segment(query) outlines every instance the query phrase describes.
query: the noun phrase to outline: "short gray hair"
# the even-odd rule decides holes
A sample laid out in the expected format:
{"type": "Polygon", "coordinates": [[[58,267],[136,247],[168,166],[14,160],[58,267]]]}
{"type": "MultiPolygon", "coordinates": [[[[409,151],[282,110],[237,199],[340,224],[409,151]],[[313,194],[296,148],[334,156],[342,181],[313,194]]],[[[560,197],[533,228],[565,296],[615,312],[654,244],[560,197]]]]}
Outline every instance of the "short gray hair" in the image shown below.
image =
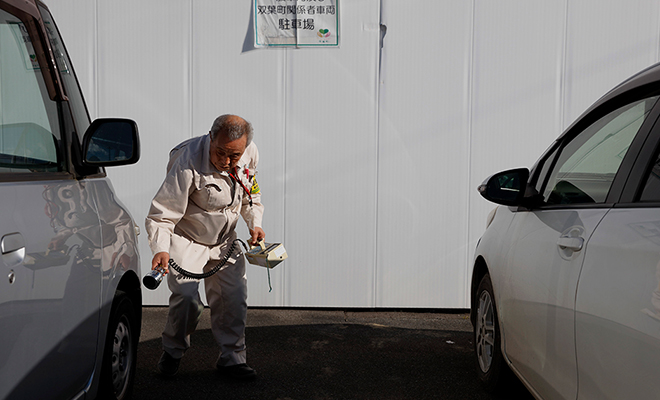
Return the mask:
{"type": "Polygon", "coordinates": [[[253,136],[253,129],[251,124],[246,120],[235,115],[225,114],[216,118],[211,128],[210,133],[211,142],[214,140],[219,132],[232,141],[239,139],[247,134],[247,141],[246,146],[251,143],[253,136]]]}

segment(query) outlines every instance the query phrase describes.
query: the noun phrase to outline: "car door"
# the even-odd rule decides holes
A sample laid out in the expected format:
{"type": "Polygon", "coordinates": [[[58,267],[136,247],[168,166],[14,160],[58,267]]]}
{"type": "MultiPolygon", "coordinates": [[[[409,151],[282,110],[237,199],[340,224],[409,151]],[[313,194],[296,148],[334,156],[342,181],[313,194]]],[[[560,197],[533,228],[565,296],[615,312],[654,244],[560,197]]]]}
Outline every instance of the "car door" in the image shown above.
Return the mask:
{"type": "MultiPolygon", "coordinates": [[[[0,331],[0,343],[4,343],[0,348],[0,386],[5,383],[3,377],[6,373],[11,358],[21,357],[19,354],[14,354],[16,341],[19,335],[14,330],[15,324],[7,324],[15,319],[15,302],[19,294],[24,291],[17,282],[28,282],[23,269],[17,268],[21,261],[25,250],[23,237],[18,233],[12,217],[16,199],[13,184],[0,183],[0,231],[0,247],[2,255],[0,259],[0,324],[4,327],[0,331]]],[[[6,392],[0,387],[0,398],[6,392]]]]}
{"type": "Polygon", "coordinates": [[[503,277],[502,298],[499,305],[503,327],[506,354],[513,366],[543,398],[574,399],[578,388],[578,376],[575,355],[575,331],[574,318],[575,296],[586,244],[594,231],[613,205],[607,200],[611,187],[628,149],[640,130],[646,130],[645,121],[656,101],[655,97],[634,100],[607,111],[595,111],[596,115],[585,117],[591,122],[561,138],[532,173],[536,202],[527,209],[517,212],[509,230],[510,246],[507,252],[507,268],[503,277]]]}
{"type": "Polygon", "coordinates": [[[101,274],[99,266],[100,254],[87,238],[100,236],[100,224],[94,201],[85,191],[86,182],[75,180],[69,168],[66,132],[75,132],[68,104],[62,97],[53,98],[52,79],[48,84],[43,74],[52,72],[52,68],[45,68],[35,55],[35,47],[44,47],[43,38],[34,33],[36,20],[14,8],[0,9],[0,244],[2,248],[0,297],[0,398],[41,398],[47,393],[48,398],[69,398],[81,392],[89,382],[94,370],[99,324],[101,274]]]}
{"type": "Polygon", "coordinates": [[[660,370],[660,155],[658,149],[660,131],[656,128],[645,145],[633,170],[621,200],[605,217],[596,230],[589,242],[576,296],[576,339],[579,386],[579,399],[612,399],[629,398],[644,399],[657,398],[660,391],[660,382],[657,378],[660,370]]]}

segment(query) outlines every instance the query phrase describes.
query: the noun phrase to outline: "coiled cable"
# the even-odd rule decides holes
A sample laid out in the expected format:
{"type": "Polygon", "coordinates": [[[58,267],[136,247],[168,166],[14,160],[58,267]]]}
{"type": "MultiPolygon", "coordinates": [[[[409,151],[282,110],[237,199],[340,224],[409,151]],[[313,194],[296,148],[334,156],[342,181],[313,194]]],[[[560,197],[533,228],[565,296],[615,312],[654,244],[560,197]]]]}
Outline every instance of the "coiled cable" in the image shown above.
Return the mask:
{"type": "Polygon", "coordinates": [[[223,258],[214,268],[209,271],[202,273],[192,273],[179,266],[171,257],[168,262],[168,266],[176,271],[181,274],[184,278],[189,279],[204,279],[209,277],[213,275],[219,271],[227,262],[237,246],[237,242],[240,242],[247,252],[248,249],[246,243],[241,240],[237,238],[232,243],[230,247],[223,258]]]}

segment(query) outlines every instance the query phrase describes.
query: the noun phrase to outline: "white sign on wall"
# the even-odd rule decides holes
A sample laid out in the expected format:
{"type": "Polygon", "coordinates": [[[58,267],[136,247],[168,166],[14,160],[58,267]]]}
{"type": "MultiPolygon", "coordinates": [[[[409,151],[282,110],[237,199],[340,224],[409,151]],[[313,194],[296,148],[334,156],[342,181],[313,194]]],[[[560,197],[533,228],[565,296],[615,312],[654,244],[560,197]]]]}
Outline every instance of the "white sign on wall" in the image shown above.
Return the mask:
{"type": "Polygon", "coordinates": [[[339,10],[338,6],[339,0],[254,0],[255,30],[255,47],[283,46],[287,47],[332,46],[337,47],[339,43],[339,10]]]}

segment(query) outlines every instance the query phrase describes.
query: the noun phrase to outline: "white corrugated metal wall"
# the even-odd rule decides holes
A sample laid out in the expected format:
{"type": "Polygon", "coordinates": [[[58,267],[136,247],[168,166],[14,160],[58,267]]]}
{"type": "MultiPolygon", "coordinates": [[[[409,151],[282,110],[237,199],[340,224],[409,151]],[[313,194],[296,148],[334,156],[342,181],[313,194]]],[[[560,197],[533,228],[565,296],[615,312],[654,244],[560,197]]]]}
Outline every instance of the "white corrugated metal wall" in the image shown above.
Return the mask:
{"type": "MultiPolygon", "coordinates": [[[[654,0],[459,1],[449,0],[340,0],[341,47],[337,49],[249,49],[252,0],[232,1],[206,0],[49,0],[48,4],[65,38],[93,117],[123,116],[138,121],[144,151],[138,165],[107,170],[119,195],[143,230],[140,241],[142,266],[151,264],[143,223],[150,201],[163,177],[169,148],[186,138],[206,133],[217,114],[236,113],[252,121],[261,153],[260,182],[266,207],[265,230],[270,241],[283,241],[291,258],[271,272],[273,291],[269,293],[266,269],[248,267],[251,306],[468,308],[468,289],[472,254],[492,205],[481,199],[474,188],[489,174],[509,167],[530,166],[555,137],[598,97],[631,74],[658,61],[660,45],[660,3],[654,0]],[[387,27],[382,46],[380,23],[387,27]]],[[[167,304],[168,291],[164,285],[154,292],[144,290],[144,304],[167,304]]]]}

